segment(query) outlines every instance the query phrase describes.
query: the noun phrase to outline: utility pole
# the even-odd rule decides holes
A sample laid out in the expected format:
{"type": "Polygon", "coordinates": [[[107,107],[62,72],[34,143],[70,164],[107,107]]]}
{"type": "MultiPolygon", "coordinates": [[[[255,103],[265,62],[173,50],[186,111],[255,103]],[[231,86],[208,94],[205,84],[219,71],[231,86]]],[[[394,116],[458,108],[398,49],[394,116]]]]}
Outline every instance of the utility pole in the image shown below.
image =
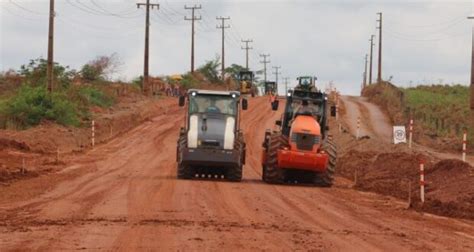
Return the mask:
{"type": "Polygon", "coordinates": [[[262,59],[264,60],[259,62],[263,64],[264,64],[264,81],[266,84],[267,80],[267,64],[271,63],[269,62],[271,61],[267,60],[267,57],[270,57],[270,54],[260,54],[260,57],[264,58],[262,59]]]}
{"type": "Polygon", "coordinates": [[[370,64],[369,71],[369,81],[368,85],[371,85],[372,83],[372,78],[373,62],[373,52],[374,42],[373,42],[375,35],[371,35],[371,39],[369,40],[370,42],[370,62],[369,66],[370,64]]]}
{"type": "Polygon", "coordinates": [[[225,29],[231,28],[230,27],[228,24],[226,27],[225,22],[225,21],[230,19],[230,17],[218,17],[215,19],[220,20],[221,20],[222,24],[223,25],[217,26],[217,29],[222,29],[222,57],[221,68],[222,74],[221,72],[222,78],[221,76],[223,83],[225,80],[225,29]]]}
{"type": "Polygon", "coordinates": [[[242,42],[246,44],[245,47],[242,47],[242,50],[246,50],[246,68],[248,72],[249,69],[249,50],[251,50],[254,48],[250,47],[249,48],[249,43],[251,43],[254,41],[249,39],[250,40],[242,40],[242,42]]]}
{"type": "Polygon", "coordinates": [[[203,19],[200,17],[202,16],[196,17],[195,14],[195,10],[203,8],[200,6],[202,5],[196,6],[198,5],[191,6],[193,7],[187,7],[186,4],[184,8],[187,10],[191,10],[191,18],[187,18],[185,15],[185,20],[188,20],[192,22],[191,50],[191,73],[194,73],[194,69],[195,69],[194,64],[195,60],[194,57],[195,49],[194,51],[195,39],[195,21],[203,19]]]}
{"type": "Polygon", "coordinates": [[[158,10],[159,8],[159,4],[150,4],[150,0],[146,0],[146,3],[137,3],[137,8],[144,6],[146,9],[145,33],[145,41],[144,72],[144,76],[143,85],[142,89],[145,94],[148,94],[149,84],[149,39],[150,17],[150,8],[152,9],[156,6],[158,10]]]}
{"type": "Polygon", "coordinates": [[[278,70],[281,69],[281,66],[273,66],[273,67],[275,70],[276,71],[272,73],[275,74],[276,79],[275,83],[276,81],[276,90],[277,88],[276,92],[278,95],[278,86],[279,84],[278,79],[278,75],[282,73],[278,70]]]}
{"type": "Polygon", "coordinates": [[[368,54],[366,54],[365,57],[365,66],[364,75],[363,87],[364,89],[367,85],[367,75],[368,59],[368,54]]]}
{"type": "Polygon", "coordinates": [[[378,56],[378,70],[377,83],[382,83],[382,14],[381,12],[376,14],[380,15],[378,21],[377,19],[378,25],[377,29],[379,30],[379,37],[378,56]]]}
{"type": "MultiPolygon", "coordinates": [[[[470,107],[473,112],[474,112],[474,24],[473,22],[472,35],[472,46],[471,65],[471,71],[470,88],[471,92],[470,99],[470,107]]],[[[474,16],[471,16],[467,18],[470,19],[474,20],[474,16]]],[[[473,121],[474,119],[474,118],[472,119],[473,121]]],[[[473,124],[472,126],[474,126],[473,124]]]]}
{"type": "Polygon", "coordinates": [[[54,27],[55,9],[54,4],[55,6],[55,0],[50,0],[50,5],[49,22],[48,47],[47,78],[47,88],[50,94],[53,90],[53,79],[54,57],[54,27]]]}
{"type": "Polygon", "coordinates": [[[286,78],[283,78],[285,82],[285,95],[288,91],[288,82],[290,78],[288,77],[284,77],[286,78]]]}

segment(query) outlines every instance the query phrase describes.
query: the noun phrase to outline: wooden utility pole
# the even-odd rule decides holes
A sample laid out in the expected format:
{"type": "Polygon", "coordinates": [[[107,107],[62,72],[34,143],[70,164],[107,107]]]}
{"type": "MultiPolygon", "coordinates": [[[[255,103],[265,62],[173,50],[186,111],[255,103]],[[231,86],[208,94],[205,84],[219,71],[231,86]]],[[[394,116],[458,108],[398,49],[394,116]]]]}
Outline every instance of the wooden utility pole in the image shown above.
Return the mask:
{"type": "Polygon", "coordinates": [[[185,17],[185,20],[188,20],[192,22],[191,44],[191,73],[193,73],[195,68],[194,64],[195,60],[195,38],[195,21],[203,19],[200,17],[202,16],[196,17],[195,14],[195,10],[203,8],[200,6],[202,5],[197,6],[197,5],[192,6],[194,7],[187,7],[186,4],[184,8],[187,10],[191,10],[191,18],[189,18],[185,17]]]}
{"type": "Polygon", "coordinates": [[[365,57],[365,67],[364,74],[363,87],[364,89],[367,85],[367,76],[368,60],[368,54],[366,54],[365,57]]]}
{"type": "Polygon", "coordinates": [[[281,69],[281,66],[273,66],[273,69],[275,69],[275,72],[272,73],[275,74],[276,79],[275,83],[276,81],[276,94],[278,94],[278,84],[279,86],[278,78],[279,74],[280,74],[282,73],[278,70],[281,69]]]}
{"type": "Polygon", "coordinates": [[[378,70],[377,83],[382,83],[382,14],[381,12],[376,14],[380,15],[378,21],[377,19],[378,25],[377,29],[379,30],[379,34],[378,57],[378,70]]]}
{"type": "Polygon", "coordinates": [[[53,83],[54,55],[54,31],[55,5],[55,0],[50,0],[49,24],[48,45],[48,49],[47,70],[47,89],[50,94],[53,90],[53,83]]]}
{"type": "Polygon", "coordinates": [[[260,57],[264,58],[262,59],[264,60],[259,62],[263,64],[264,64],[264,81],[266,84],[267,80],[267,64],[271,63],[269,62],[271,61],[267,60],[267,57],[270,57],[270,54],[260,54],[260,57]]]}
{"type": "Polygon", "coordinates": [[[217,29],[222,29],[222,53],[221,72],[222,78],[221,76],[223,83],[225,80],[225,29],[231,28],[230,27],[228,24],[226,27],[225,22],[225,21],[230,19],[230,17],[218,17],[215,19],[220,20],[221,20],[222,24],[217,26],[217,29]]]}
{"type": "Polygon", "coordinates": [[[246,50],[246,69],[248,72],[249,68],[249,50],[251,50],[254,48],[250,47],[249,48],[249,43],[251,43],[254,41],[250,39],[248,40],[242,40],[242,42],[246,44],[245,47],[242,47],[242,50],[246,50]]]}
{"type": "Polygon", "coordinates": [[[371,85],[372,83],[372,78],[373,62],[373,55],[374,39],[375,35],[371,35],[370,42],[370,59],[369,76],[369,80],[368,85],[371,85]]]}
{"type": "Polygon", "coordinates": [[[285,82],[285,95],[288,91],[288,82],[290,78],[288,77],[284,77],[286,78],[283,78],[285,82]]]}
{"type": "MultiPolygon", "coordinates": [[[[471,69],[470,88],[471,93],[470,98],[470,107],[473,112],[474,112],[474,24],[473,22],[472,35],[472,45],[471,64],[471,69]]],[[[470,19],[474,19],[474,16],[471,16],[467,18],[470,19]]],[[[471,126],[474,126],[474,115],[473,118],[470,119],[473,120],[473,125],[471,126]]]]}
{"type": "Polygon", "coordinates": [[[159,4],[150,4],[150,0],[146,0],[146,3],[137,3],[137,8],[144,6],[146,10],[145,32],[145,43],[144,64],[144,76],[143,85],[142,89],[145,94],[148,94],[149,88],[149,38],[150,16],[150,7],[152,10],[155,6],[159,10],[159,4]]]}

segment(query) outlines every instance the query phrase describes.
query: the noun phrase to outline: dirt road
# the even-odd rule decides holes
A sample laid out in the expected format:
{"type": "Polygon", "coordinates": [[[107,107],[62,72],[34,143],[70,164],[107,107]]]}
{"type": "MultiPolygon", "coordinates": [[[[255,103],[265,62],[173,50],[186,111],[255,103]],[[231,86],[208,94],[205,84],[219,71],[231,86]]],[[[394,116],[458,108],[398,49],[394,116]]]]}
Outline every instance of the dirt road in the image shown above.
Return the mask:
{"type": "MultiPolygon", "coordinates": [[[[385,113],[376,105],[367,101],[367,97],[343,96],[342,95],[341,100],[345,110],[345,115],[343,119],[349,129],[350,133],[355,136],[356,132],[357,119],[361,118],[360,136],[368,136],[382,142],[389,143],[393,143],[393,138],[392,134],[393,126],[385,113]]],[[[425,153],[428,155],[433,155],[440,159],[461,159],[461,154],[443,153],[428,147],[413,143],[415,149],[425,153]]],[[[466,160],[469,164],[474,166],[474,156],[467,156],[466,160]]]]}
{"type": "Polygon", "coordinates": [[[266,98],[251,99],[242,121],[248,148],[243,183],[231,183],[219,181],[190,181],[176,180],[175,150],[179,128],[184,117],[180,108],[171,108],[168,113],[138,127],[120,138],[99,147],[85,155],[77,156],[73,165],[65,169],[64,174],[83,169],[83,174],[58,185],[48,192],[34,199],[0,205],[0,250],[119,250],[123,251],[144,250],[317,250],[358,250],[362,251],[375,250],[393,251],[408,250],[443,250],[474,251],[474,222],[437,217],[404,210],[404,203],[384,196],[350,190],[350,182],[338,178],[335,186],[329,189],[298,186],[268,185],[260,182],[261,168],[259,164],[264,130],[271,127],[280,114],[271,110],[266,98]]]}
{"type": "Polygon", "coordinates": [[[352,134],[356,134],[356,127],[358,118],[360,118],[360,136],[368,136],[372,138],[376,137],[377,138],[384,142],[392,142],[392,126],[389,119],[382,111],[379,107],[369,102],[363,97],[343,96],[341,98],[346,111],[346,115],[344,119],[349,127],[352,134]]]}

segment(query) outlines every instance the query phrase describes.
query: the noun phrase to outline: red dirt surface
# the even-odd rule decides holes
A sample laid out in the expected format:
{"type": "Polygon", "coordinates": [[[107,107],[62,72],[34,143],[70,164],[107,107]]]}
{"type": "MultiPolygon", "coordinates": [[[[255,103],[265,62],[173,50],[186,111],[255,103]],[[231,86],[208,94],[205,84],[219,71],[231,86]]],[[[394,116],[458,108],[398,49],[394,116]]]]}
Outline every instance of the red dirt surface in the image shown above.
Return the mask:
{"type": "MultiPolygon", "coordinates": [[[[371,112],[377,109],[354,97],[343,99],[345,107],[341,109],[342,114],[359,113],[362,119],[365,135],[369,135],[371,139],[364,139],[357,141],[351,135],[355,131],[351,127],[342,126],[347,129],[343,134],[336,133],[335,139],[342,148],[340,154],[337,172],[341,175],[354,181],[357,175],[356,188],[360,190],[374,192],[407,200],[409,192],[409,186],[411,182],[413,205],[417,210],[452,217],[474,219],[474,175],[473,168],[467,163],[454,159],[445,159],[449,154],[440,154],[422,146],[416,146],[412,151],[403,145],[394,146],[387,139],[388,132],[382,133],[391,129],[380,122],[379,112],[371,112]],[[420,176],[419,165],[420,161],[425,161],[426,200],[425,204],[419,203],[419,182],[420,176]]],[[[343,125],[354,124],[353,118],[349,116],[344,116],[343,125]]]]}
{"type": "Polygon", "coordinates": [[[169,108],[169,112],[146,122],[117,138],[84,153],[78,153],[70,157],[65,168],[57,172],[12,184],[3,194],[13,195],[17,193],[33,191],[34,185],[50,185],[43,193],[28,197],[5,197],[0,202],[0,247],[4,250],[116,250],[126,251],[149,250],[167,251],[212,250],[235,250],[244,251],[267,250],[311,250],[324,251],[347,250],[386,250],[390,251],[413,250],[445,250],[474,251],[474,222],[470,221],[436,217],[405,210],[404,203],[391,197],[358,191],[350,188],[350,181],[338,177],[334,188],[322,188],[303,186],[271,185],[261,182],[260,154],[265,129],[273,127],[281,112],[271,112],[267,97],[250,99],[249,110],[244,112],[241,124],[245,133],[248,157],[244,170],[244,180],[240,183],[209,180],[177,180],[175,159],[176,145],[179,129],[183,124],[183,110],[175,106],[169,108]]]}
{"type": "MultiPolygon", "coordinates": [[[[0,182],[8,185],[11,182],[57,171],[63,168],[67,159],[75,153],[83,152],[91,148],[91,127],[80,128],[66,127],[45,121],[39,126],[22,131],[6,130],[0,130],[0,182]]],[[[151,99],[138,95],[130,94],[121,98],[119,103],[108,109],[94,112],[96,144],[104,143],[121,135],[148,120],[158,115],[168,113],[168,108],[176,104],[176,98],[155,98],[151,99]]]]}

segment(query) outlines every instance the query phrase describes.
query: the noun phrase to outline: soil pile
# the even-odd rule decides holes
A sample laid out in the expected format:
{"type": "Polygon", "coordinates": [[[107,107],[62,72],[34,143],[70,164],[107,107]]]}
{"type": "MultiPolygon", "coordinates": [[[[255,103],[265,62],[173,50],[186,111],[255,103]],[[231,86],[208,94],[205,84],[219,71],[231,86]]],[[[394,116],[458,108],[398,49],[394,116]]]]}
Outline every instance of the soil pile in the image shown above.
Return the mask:
{"type": "Polygon", "coordinates": [[[468,164],[458,160],[444,160],[434,163],[430,158],[418,153],[398,152],[386,152],[378,153],[371,151],[363,151],[351,150],[346,153],[339,159],[338,168],[338,173],[342,176],[355,181],[355,188],[365,191],[369,191],[391,196],[404,200],[408,199],[409,191],[411,189],[415,209],[444,216],[461,218],[474,219],[474,168],[468,164]],[[426,201],[424,205],[420,203],[420,192],[419,185],[420,175],[419,166],[420,160],[425,160],[425,178],[426,184],[425,197],[426,201]]]}
{"type": "Polygon", "coordinates": [[[442,215],[465,218],[474,219],[474,168],[468,164],[458,160],[447,159],[449,160],[443,160],[435,164],[432,169],[429,169],[426,174],[427,188],[427,202],[423,205],[418,207],[426,211],[442,215]]]}

